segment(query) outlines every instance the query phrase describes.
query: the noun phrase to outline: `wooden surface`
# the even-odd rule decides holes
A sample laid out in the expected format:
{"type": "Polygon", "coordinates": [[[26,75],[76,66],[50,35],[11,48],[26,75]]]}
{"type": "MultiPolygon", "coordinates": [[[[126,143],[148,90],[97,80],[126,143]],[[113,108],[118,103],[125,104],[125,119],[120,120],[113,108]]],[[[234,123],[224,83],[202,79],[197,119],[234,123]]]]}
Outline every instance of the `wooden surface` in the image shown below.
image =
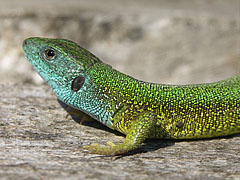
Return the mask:
{"type": "Polygon", "coordinates": [[[103,145],[108,141],[112,141],[116,143],[120,143],[124,137],[117,133],[113,132],[97,123],[88,123],[82,126],[70,117],[66,118],[67,113],[60,105],[48,86],[35,86],[28,84],[0,84],[0,175],[0,179],[98,179],[102,180],[111,179],[131,179],[136,180],[151,179],[203,179],[207,180],[216,179],[240,179],[240,134],[227,138],[193,141],[178,141],[148,140],[141,148],[126,156],[114,158],[87,154],[80,148],[91,143],[98,143],[103,145]]]}

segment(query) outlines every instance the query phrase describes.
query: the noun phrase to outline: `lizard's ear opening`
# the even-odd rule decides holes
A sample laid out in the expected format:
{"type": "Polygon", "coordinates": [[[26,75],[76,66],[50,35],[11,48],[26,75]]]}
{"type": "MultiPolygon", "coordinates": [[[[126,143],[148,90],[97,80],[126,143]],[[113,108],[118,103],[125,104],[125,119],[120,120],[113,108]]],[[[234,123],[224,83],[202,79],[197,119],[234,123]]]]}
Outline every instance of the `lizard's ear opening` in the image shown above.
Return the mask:
{"type": "Polygon", "coordinates": [[[71,89],[76,92],[80,90],[83,85],[85,81],[85,78],[83,76],[79,76],[75,78],[72,83],[71,89]]]}
{"type": "Polygon", "coordinates": [[[50,61],[54,60],[56,57],[56,51],[55,50],[51,48],[46,48],[48,49],[45,49],[42,51],[42,55],[45,60],[50,61]]]}

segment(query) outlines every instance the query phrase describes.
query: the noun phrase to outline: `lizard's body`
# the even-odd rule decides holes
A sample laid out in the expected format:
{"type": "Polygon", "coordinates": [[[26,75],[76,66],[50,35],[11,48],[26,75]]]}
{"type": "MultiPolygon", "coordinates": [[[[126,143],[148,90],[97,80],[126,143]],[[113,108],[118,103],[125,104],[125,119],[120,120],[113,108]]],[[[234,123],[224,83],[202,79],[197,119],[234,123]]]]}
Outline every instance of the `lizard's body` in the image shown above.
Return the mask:
{"type": "Polygon", "coordinates": [[[86,147],[90,152],[109,155],[120,154],[136,148],[147,138],[190,139],[215,137],[233,134],[240,132],[240,75],[216,83],[189,85],[168,85],[149,83],[137,80],[114,69],[110,66],[101,62],[100,60],[86,50],[71,41],[55,39],[31,38],[24,41],[23,48],[26,56],[36,70],[51,87],[59,99],[68,105],[84,112],[111,128],[119,131],[127,135],[125,141],[119,145],[115,145],[112,143],[108,146],[91,145],[86,147]],[[54,56],[47,56],[52,54],[49,50],[54,52],[54,56]]]}

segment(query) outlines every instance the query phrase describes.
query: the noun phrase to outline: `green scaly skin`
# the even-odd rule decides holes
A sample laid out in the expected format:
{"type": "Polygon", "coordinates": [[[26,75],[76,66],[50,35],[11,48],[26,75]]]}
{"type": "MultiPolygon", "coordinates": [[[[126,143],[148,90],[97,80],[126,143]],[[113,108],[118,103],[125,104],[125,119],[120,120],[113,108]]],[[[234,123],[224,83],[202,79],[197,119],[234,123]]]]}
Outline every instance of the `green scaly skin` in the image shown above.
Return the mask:
{"type": "Polygon", "coordinates": [[[89,115],[112,129],[117,130],[126,135],[126,139],[122,144],[116,145],[111,142],[106,146],[100,146],[96,144],[84,147],[90,153],[94,153],[106,155],[115,155],[122,154],[135,149],[139,147],[145,139],[150,138],[177,139],[188,139],[207,138],[223,136],[240,133],[240,75],[218,82],[206,84],[182,85],[169,85],[149,83],[137,80],[114,69],[110,66],[102,62],[95,56],[72,41],[59,39],[35,38],[28,38],[23,43],[23,49],[26,57],[30,61],[34,68],[41,76],[52,88],[58,98],[71,107],[79,110],[89,115]]]}

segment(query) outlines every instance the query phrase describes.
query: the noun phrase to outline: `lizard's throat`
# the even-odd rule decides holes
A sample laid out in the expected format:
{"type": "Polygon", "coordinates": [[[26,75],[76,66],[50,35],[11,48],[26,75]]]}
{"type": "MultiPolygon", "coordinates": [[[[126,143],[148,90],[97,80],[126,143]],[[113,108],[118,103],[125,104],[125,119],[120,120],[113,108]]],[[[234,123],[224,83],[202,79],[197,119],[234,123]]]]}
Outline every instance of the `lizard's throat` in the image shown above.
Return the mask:
{"type": "Polygon", "coordinates": [[[107,101],[102,102],[102,97],[97,97],[102,95],[96,94],[96,93],[93,89],[84,87],[83,88],[78,91],[80,92],[75,92],[73,91],[69,88],[53,88],[53,90],[56,95],[61,101],[75,109],[77,109],[87,114],[96,120],[106,125],[111,128],[112,128],[113,125],[111,119],[114,112],[108,109],[111,109],[111,104],[107,101]]]}

